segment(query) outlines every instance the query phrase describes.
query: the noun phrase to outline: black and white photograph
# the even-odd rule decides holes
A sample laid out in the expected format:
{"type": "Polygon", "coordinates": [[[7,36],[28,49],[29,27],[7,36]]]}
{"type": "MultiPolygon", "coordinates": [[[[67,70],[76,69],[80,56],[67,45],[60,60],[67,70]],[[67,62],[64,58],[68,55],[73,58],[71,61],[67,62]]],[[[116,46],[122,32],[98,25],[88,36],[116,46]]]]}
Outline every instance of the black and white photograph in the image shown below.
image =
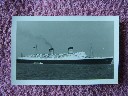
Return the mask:
{"type": "MultiPolygon", "coordinates": [[[[102,18],[106,16],[101,16],[101,21],[99,16],[97,16],[89,18],[85,16],[81,18],[76,16],[73,20],[69,15],[67,19],[63,17],[39,17],[44,19],[39,20],[38,16],[36,17],[30,17],[31,19],[27,19],[28,17],[23,17],[17,16],[15,20],[15,26],[13,22],[13,24],[15,31],[13,31],[15,35],[15,39],[13,44],[15,45],[15,51],[13,55],[15,54],[15,58],[12,59],[17,64],[12,63],[15,69],[15,73],[12,73],[13,75],[15,74],[15,80],[33,80],[31,81],[37,80],[44,81],[51,80],[55,81],[57,80],[61,82],[60,84],[66,84],[62,82],[64,80],[66,81],[81,80],[84,82],[91,80],[97,81],[98,80],[102,82],[102,80],[113,80],[113,82],[117,83],[118,69],[117,70],[118,64],[115,63],[118,62],[118,41],[117,37],[113,35],[118,34],[118,26],[115,26],[117,21],[113,18],[119,19],[115,16],[110,17],[108,16],[107,20],[102,18]],[[117,55],[114,54],[116,49],[117,55]],[[38,18],[38,20],[35,19],[38,18]]],[[[46,84],[41,84],[44,85],[46,84]]]]}

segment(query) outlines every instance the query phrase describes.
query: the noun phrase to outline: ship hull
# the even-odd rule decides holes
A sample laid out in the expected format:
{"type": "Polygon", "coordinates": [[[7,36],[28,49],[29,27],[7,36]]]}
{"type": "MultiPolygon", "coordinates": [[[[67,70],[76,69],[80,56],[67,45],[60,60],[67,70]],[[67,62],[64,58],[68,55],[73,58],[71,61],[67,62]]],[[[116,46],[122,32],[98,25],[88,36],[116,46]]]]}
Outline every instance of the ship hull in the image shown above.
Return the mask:
{"type": "Polygon", "coordinates": [[[27,64],[31,63],[38,64],[38,63],[43,64],[111,64],[111,63],[113,59],[114,58],[106,58],[100,59],[102,58],[98,59],[92,59],[94,58],[91,59],[90,57],[89,59],[85,59],[75,60],[29,60],[21,59],[17,59],[17,63],[29,63],[27,64]]]}

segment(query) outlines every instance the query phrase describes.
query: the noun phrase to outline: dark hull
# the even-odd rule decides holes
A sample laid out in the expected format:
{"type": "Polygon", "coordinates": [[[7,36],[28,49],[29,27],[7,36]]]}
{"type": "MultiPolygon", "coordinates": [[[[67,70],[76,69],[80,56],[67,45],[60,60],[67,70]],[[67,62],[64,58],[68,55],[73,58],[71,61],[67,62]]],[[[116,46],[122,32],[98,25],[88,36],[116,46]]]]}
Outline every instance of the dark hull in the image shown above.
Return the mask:
{"type": "Polygon", "coordinates": [[[114,58],[105,58],[101,59],[89,59],[75,60],[29,60],[17,59],[17,63],[37,63],[50,64],[111,64],[111,63],[113,59],[114,58]]]}

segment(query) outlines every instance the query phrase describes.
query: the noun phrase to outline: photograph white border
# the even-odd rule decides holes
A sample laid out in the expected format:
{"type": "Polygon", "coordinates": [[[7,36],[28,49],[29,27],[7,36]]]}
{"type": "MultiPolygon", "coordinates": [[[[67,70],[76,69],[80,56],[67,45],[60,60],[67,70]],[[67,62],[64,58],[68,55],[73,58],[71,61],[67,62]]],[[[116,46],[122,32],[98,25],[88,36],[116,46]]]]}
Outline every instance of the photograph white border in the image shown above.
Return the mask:
{"type": "Polygon", "coordinates": [[[12,21],[11,38],[11,84],[14,85],[85,85],[102,84],[118,84],[118,74],[119,58],[119,16],[14,16],[12,17],[12,21]],[[16,35],[17,25],[17,21],[114,21],[114,79],[105,79],[83,80],[16,80],[16,35]]]}

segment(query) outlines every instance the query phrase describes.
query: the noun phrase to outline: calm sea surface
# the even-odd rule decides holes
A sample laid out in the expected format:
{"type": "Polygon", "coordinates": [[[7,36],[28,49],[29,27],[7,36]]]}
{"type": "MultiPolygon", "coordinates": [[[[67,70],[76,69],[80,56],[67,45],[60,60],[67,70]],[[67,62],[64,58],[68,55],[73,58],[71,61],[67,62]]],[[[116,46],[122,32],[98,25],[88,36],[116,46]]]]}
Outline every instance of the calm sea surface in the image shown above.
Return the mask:
{"type": "Polygon", "coordinates": [[[113,79],[114,77],[114,65],[112,64],[83,64],[84,65],[80,64],[25,64],[21,63],[16,65],[16,79],[19,80],[79,80],[96,79],[113,79]]]}

